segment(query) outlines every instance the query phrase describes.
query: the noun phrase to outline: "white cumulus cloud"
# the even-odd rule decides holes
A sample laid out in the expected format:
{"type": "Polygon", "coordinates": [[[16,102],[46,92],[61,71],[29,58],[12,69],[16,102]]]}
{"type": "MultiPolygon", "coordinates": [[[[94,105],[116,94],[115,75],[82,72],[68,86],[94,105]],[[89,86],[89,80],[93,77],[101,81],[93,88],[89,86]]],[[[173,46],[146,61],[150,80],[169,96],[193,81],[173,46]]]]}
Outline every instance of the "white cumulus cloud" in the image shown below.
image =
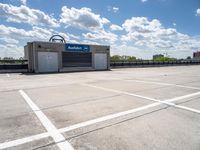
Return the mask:
{"type": "Polygon", "coordinates": [[[176,53],[180,54],[179,58],[184,56],[181,54],[187,55],[192,54],[192,52],[197,50],[200,48],[198,45],[200,42],[198,38],[194,38],[186,34],[184,34],[179,32],[174,28],[166,28],[162,25],[160,21],[156,19],[150,20],[145,17],[133,17],[130,19],[125,20],[125,21],[122,26],[126,32],[126,34],[122,35],[121,38],[122,41],[128,42],[128,44],[139,48],[141,49],[141,51],[145,49],[149,49],[149,51],[154,51],[156,50],[162,52],[169,52],[175,56],[176,53]]]}
{"type": "Polygon", "coordinates": [[[113,44],[116,40],[117,42],[118,36],[116,34],[109,32],[107,32],[103,30],[100,31],[91,33],[92,32],[89,32],[85,34],[83,34],[84,38],[91,41],[96,42],[100,44],[104,44],[102,45],[108,44],[106,45],[113,44]]]}
{"type": "Polygon", "coordinates": [[[23,47],[15,44],[0,44],[0,56],[1,58],[6,57],[11,57],[15,58],[24,57],[24,52],[23,47]]]}
{"type": "Polygon", "coordinates": [[[116,13],[120,10],[119,9],[118,7],[114,7],[112,8],[114,13],[116,13]]]}
{"type": "Polygon", "coordinates": [[[162,28],[161,24],[159,20],[155,19],[151,21],[150,21],[145,17],[133,17],[130,19],[125,20],[124,24],[122,25],[124,29],[128,32],[133,32],[138,31],[136,32],[146,33],[153,32],[157,30],[162,28]]]}
{"type": "Polygon", "coordinates": [[[0,40],[1,43],[16,44],[20,43],[19,42],[18,40],[12,38],[6,37],[1,37],[0,40]]]}
{"type": "Polygon", "coordinates": [[[176,26],[178,24],[174,23],[173,22],[173,26],[176,26]]]}
{"type": "Polygon", "coordinates": [[[199,16],[200,16],[200,9],[199,7],[196,11],[196,15],[199,16]]]}
{"type": "Polygon", "coordinates": [[[23,5],[26,5],[27,1],[28,0],[20,0],[23,5]]]}
{"type": "Polygon", "coordinates": [[[60,32],[56,31],[52,29],[41,28],[36,26],[33,26],[31,30],[26,30],[13,27],[8,27],[4,25],[0,25],[0,37],[4,37],[5,38],[0,38],[0,43],[5,42],[3,43],[16,44],[22,44],[22,43],[19,43],[19,41],[23,41],[23,44],[24,44],[26,44],[26,42],[35,41],[48,41],[51,36],[55,34],[58,34],[64,37],[67,42],[75,42],[79,40],[79,37],[72,34],[60,32]]]}
{"type": "Polygon", "coordinates": [[[56,31],[52,29],[48,29],[35,26],[33,26],[31,30],[27,30],[13,27],[6,26],[4,25],[0,25],[0,57],[12,57],[16,58],[23,57],[24,54],[23,53],[24,48],[22,47],[27,43],[25,42],[38,41],[48,41],[51,36],[55,34],[58,34],[64,37],[67,42],[71,42],[76,43],[78,39],[74,39],[77,37],[72,34],[65,33],[56,31]]]}
{"type": "Polygon", "coordinates": [[[59,25],[57,21],[54,17],[51,16],[46,14],[40,10],[34,9],[32,9],[28,7],[23,5],[19,6],[19,7],[7,4],[4,4],[0,3],[0,16],[6,18],[8,22],[27,23],[31,25],[38,25],[47,26],[58,27],[59,25]]]}
{"type": "Polygon", "coordinates": [[[8,27],[4,25],[0,25],[0,34],[1,36],[10,37],[14,39],[27,39],[27,38],[31,39],[48,40],[52,35],[52,34],[51,30],[38,27],[34,26],[33,25],[32,30],[28,30],[20,29],[13,27],[8,27]]]}
{"type": "Polygon", "coordinates": [[[119,7],[117,7],[113,6],[115,7],[107,6],[107,10],[110,12],[118,13],[117,12],[119,11],[119,7]]]}
{"type": "Polygon", "coordinates": [[[102,29],[104,24],[106,24],[110,22],[109,20],[103,17],[102,17],[98,14],[93,13],[91,9],[89,8],[84,7],[80,9],[73,8],[68,8],[65,6],[62,7],[62,12],[60,16],[61,17],[60,22],[66,25],[71,26],[77,27],[82,29],[91,30],[95,30],[102,29]]]}
{"type": "Polygon", "coordinates": [[[147,2],[149,0],[141,0],[141,2],[147,2]]]}
{"type": "Polygon", "coordinates": [[[111,30],[114,31],[120,31],[124,29],[120,26],[115,24],[112,24],[110,27],[111,30]]]}

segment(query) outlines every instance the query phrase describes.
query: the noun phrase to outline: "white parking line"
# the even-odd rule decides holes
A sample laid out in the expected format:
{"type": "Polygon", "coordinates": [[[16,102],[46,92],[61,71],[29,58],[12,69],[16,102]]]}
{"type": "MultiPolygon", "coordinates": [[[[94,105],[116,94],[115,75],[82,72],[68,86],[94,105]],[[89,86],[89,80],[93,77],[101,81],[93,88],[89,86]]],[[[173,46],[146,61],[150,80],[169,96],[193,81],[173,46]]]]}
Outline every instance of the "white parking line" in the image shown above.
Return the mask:
{"type": "MultiPolygon", "coordinates": [[[[129,110],[113,114],[105,116],[91,120],[83,122],[73,125],[59,129],[58,130],[57,128],[58,132],[62,133],[74,130],[80,128],[106,121],[116,118],[124,116],[129,114],[134,113],[151,108],[164,104],[172,106],[178,108],[182,109],[196,113],[200,113],[200,111],[195,109],[179,105],[172,103],[170,102],[173,102],[187,98],[188,98],[199,95],[200,93],[200,92],[196,92],[198,93],[194,93],[178,97],[170,99],[163,101],[155,100],[158,101],[158,102],[147,105],[129,110]]],[[[37,140],[51,136],[52,135],[48,132],[40,134],[36,135],[35,135],[20,139],[7,142],[3,143],[0,143],[0,149],[3,149],[19,145],[23,144],[37,140]]],[[[139,96],[141,97],[146,98],[148,97],[139,96]]],[[[151,100],[151,98],[147,98],[150,100],[151,100]]],[[[38,110],[37,108],[36,110],[38,110]]]]}
{"type": "Polygon", "coordinates": [[[132,109],[130,110],[117,113],[109,115],[95,119],[87,121],[73,125],[71,125],[71,126],[59,129],[60,132],[63,133],[61,132],[66,132],[80,128],[84,127],[98,123],[102,122],[116,118],[127,115],[133,113],[148,109],[162,104],[158,103],[153,103],[148,105],[147,105],[137,108],[132,109]]]}
{"type": "Polygon", "coordinates": [[[62,150],[73,150],[73,148],[69,142],[67,142],[62,134],[58,132],[58,130],[51,122],[47,117],[39,108],[29,97],[23,90],[19,90],[20,93],[24,99],[28,104],[36,115],[48,132],[54,140],[58,147],[62,150]]]}
{"type": "MultiPolygon", "coordinates": [[[[178,84],[167,83],[161,82],[149,81],[145,80],[131,79],[126,79],[120,78],[112,77],[112,80],[118,80],[132,82],[130,81],[135,82],[149,84],[163,85],[166,86],[173,86],[182,88],[186,88],[191,89],[200,90],[200,87],[187,86],[178,84]]],[[[105,80],[105,78],[97,78],[100,80],[105,80]]]]}
{"type": "MultiPolygon", "coordinates": [[[[113,114],[106,116],[91,120],[80,123],[67,127],[59,129],[58,128],[58,132],[62,133],[73,130],[83,127],[84,127],[98,123],[108,120],[116,118],[122,116],[130,114],[136,112],[144,110],[150,108],[160,105],[162,105],[159,103],[152,103],[154,104],[146,105],[142,107],[137,108],[122,112],[114,114],[113,114]]],[[[34,141],[35,140],[37,140],[51,136],[50,133],[46,132],[41,134],[35,135],[20,139],[7,142],[3,143],[0,143],[0,149],[3,149],[19,145],[34,141]]]]}
{"type": "Polygon", "coordinates": [[[176,84],[167,83],[163,83],[151,81],[136,80],[132,79],[123,79],[125,80],[121,79],[124,81],[129,81],[130,82],[131,81],[141,83],[154,84],[161,85],[170,86],[174,86],[178,87],[183,88],[193,89],[200,90],[200,88],[198,87],[187,86],[176,84]]]}
{"type": "Polygon", "coordinates": [[[140,95],[135,94],[123,91],[113,89],[107,88],[102,87],[89,84],[88,84],[82,83],[84,84],[79,84],[81,85],[90,87],[100,89],[106,91],[112,92],[116,93],[123,94],[131,96],[139,97],[140,98],[149,100],[157,102],[159,102],[159,100],[152,98],[147,97],[140,95]]]}
{"type": "Polygon", "coordinates": [[[3,143],[0,143],[0,149],[4,149],[16,146],[30,142],[44,138],[48,137],[51,135],[47,132],[45,133],[43,133],[27,137],[11,141],[3,143]]]}
{"type": "Polygon", "coordinates": [[[193,97],[200,95],[200,92],[195,92],[197,93],[193,93],[186,95],[182,95],[184,96],[177,97],[167,100],[164,101],[167,102],[171,102],[185,99],[193,97]]]}
{"type": "Polygon", "coordinates": [[[118,93],[127,95],[136,97],[152,101],[157,102],[163,104],[164,104],[178,108],[182,109],[196,113],[198,113],[198,109],[197,111],[194,109],[190,109],[189,107],[189,109],[186,107],[181,107],[173,103],[171,103],[171,102],[183,99],[188,98],[195,96],[200,95],[200,92],[198,92],[182,96],[163,101],[152,98],[147,97],[136,94],[131,93],[123,91],[111,89],[110,88],[106,88],[93,85],[87,84],[80,84],[82,85],[90,87],[96,88],[107,91],[118,93]]]}
{"type": "Polygon", "coordinates": [[[9,77],[11,76],[7,73],[6,76],[9,77]]]}
{"type": "MultiPolygon", "coordinates": [[[[163,101],[148,97],[136,94],[131,93],[124,91],[117,90],[113,89],[107,88],[102,87],[89,84],[84,84],[86,83],[82,84],[81,85],[95,88],[100,89],[102,90],[116,93],[123,94],[131,96],[138,97],[140,98],[149,100],[157,102],[163,102],[163,101]]],[[[171,100],[164,100],[170,102],[176,100],[183,99],[195,96],[200,95],[200,92],[195,92],[197,93],[194,93],[178,97],[170,99],[171,100]]]]}
{"type": "Polygon", "coordinates": [[[178,108],[189,111],[191,112],[200,114],[200,111],[198,110],[183,106],[174,104],[175,103],[167,102],[170,101],[176,101],[181,99],[178,98],[176,99],[170,99],[161,103],[159,102],[154,103],[137,108],[129,110],[126,111],[113,114],[102,117],[87,121],[70,126],[63,128],[59,129],[59,132],[63,133],[64,132],[69,132],[69,131],[84,127],[91,125],[92,125],[109,120],[113,119],[127,115],[144,110],[158,106],[164,104],[178,108]]]}
{"type": "Polygon", "coordinates": [[[195,109],[184,106],[180,105],[176,105],[176,107],[182,109],[196,113],[200,114],[200,110],[195,109]]]}

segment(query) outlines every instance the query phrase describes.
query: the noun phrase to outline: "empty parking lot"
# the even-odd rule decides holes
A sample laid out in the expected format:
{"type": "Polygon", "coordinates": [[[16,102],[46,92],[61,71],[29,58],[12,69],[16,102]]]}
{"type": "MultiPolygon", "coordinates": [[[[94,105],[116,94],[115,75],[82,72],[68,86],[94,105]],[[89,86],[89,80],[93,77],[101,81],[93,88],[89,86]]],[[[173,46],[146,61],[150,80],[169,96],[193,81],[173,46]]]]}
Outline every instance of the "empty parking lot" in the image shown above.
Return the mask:
{"type": "Polygon", "coordinates": [[[123,150],[144,149],[155,150],[166,149],[175,150],[179,149],[184,150],[200,150],[200,66],[195,66],[164,67],[158,68],[132,68],[114,69],[110,71],[85,72],[50,74],[39,74],[35,75],[27,74],[0,74],[0,149],[10,149],[14,150],[31,149],[50,149],[55,150],[60,149],[95,150],[123,150]]]}

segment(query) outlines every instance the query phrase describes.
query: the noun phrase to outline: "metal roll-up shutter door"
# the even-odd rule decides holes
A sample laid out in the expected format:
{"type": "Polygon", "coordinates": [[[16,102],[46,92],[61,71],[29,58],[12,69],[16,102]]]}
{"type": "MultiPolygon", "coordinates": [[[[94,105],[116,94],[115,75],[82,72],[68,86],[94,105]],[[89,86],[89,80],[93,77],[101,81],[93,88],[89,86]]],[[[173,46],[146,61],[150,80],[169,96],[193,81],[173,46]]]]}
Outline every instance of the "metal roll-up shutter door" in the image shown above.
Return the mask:
{"type": "Polygon", "coordinates": [[[63,66],[64,67],[91,67],[92,65],[92,54],[91,52],[85,53],[87,52],[81,53],[83,52],[63,52],[62,56],[63,66]]]}

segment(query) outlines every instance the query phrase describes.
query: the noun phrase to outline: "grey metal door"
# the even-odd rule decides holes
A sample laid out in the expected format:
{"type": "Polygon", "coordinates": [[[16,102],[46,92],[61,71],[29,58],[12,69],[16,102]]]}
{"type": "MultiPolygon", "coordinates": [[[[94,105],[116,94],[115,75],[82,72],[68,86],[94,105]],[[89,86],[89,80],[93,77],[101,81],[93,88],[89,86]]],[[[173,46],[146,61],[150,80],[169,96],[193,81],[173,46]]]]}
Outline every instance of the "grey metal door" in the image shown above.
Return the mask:
{"type": "Polygon", "coordinates": [[[94,62],[95,64],[94,65],[96,70],[106,70],[108,67],[107,58],[107,54],[101,53],[97,53],[95,54],[94,55],[94,62]]]}
{"type": "Polygon", "coordinates": [[[38,71],[41,72],[58,72],[58,53],[54,52],[38,52],[38,71]]]}

